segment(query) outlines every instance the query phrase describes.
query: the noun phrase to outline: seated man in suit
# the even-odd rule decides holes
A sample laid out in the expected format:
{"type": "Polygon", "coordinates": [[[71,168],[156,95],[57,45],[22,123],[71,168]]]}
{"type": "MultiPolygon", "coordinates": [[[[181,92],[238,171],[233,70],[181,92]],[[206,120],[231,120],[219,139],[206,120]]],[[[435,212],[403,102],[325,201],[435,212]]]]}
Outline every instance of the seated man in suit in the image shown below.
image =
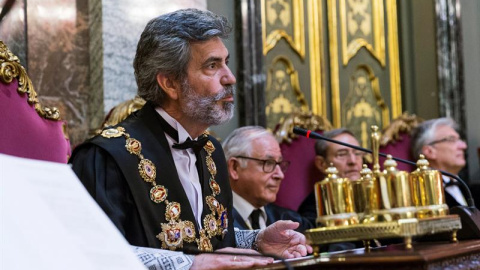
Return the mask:
{"type": "MultiPolygon", "coordinates": [[[[346,178],[353,180],[358,180],[360,177],[360,170],[362,170],[362,166],[364,153],[360,151],[338,144],[322,140],[318,140],[315,144],[315,166],[326,176],[326,171],[330,164],[337,168],[339,177],[346,178]]],[[[316,224],[317,215],[317,211],[315,199],[315,192],[311,192],[298,208],[298,213],[309,220],[312,224],[316,224]]],[[[325,137],[357,146],[360,146],[360,144],[351,131],[345,128],[341,128],[328,131],[322,134],[325,137]]],[[[327,251],[335,251],[355,248],[355,243],[336,243],[328,246],[327,251]]],[[[361,243],[356,246],[361,246],[361,243]]]]}
{"type": "MultiPolygon", "coordinates": [[[[342,145],[333,143],[323,140],[318,140],[315,145],[315,151],[316,155],[315,160],[315,166],[326,176],[325,170],[332,164],[336,167],[339,173],[338,176],[344,178],[348,178],[352,180],[356,180],[360,178],[360,173],[362,166],[364,153],[358,150],[352,149],[342,145]]],[[[322,136],[332,139],[353,145],[360,146],[358,141],[352,132],[344,128],[340,128],[325,132],[322,136]]],[[[315,194],[313,191],[301,204],[298,211],[301,215],[309,219],[314,225],[316,222],[317,214],[316,209],[315,194]]]]}
{"type": "Polygon", "coordinates": [[[230,184],[232,188],[233,196],[233,206],[234,226],[241,229],[262,229],[278,220],[292,220],[300,223],[297,231],[303,231],[312,228],[314,225],[294,211],[272,204],[276,199],[277,192],[284,177],[284,172],[288,169],[289,162],[283,159],[281,151],[278,143],[273,135],[263,127],[255,126],[246,126],[234,130],[224,141],[223,146],[227,161],[230,184]]]}
{"type": "MultiPolygon", "coordinates": [[[[315,166],[326,176],[326,171],[330,164],[337,168],[339,177],[346,178],[353,180],[357,180],[361,177],[360,173],[362,166],[364,153],[358,150],[352,149],[348,147],[323,140],[318,140],[315,144],[315,166]]],[[[312,191],[302,203],[298,209],[298,213],[309,220],[311,223],[316,224],[317,215],[315,193],[312,191]]],[[[323,136],[331,139],[357,146],[361,146],[352,132],[345,128],[340,128],[324,132],[323,136]]],[[[358,242],[348,242],[336,243],[325,246],[323,251],[328,251],[330,252],[351,249],[358,247],[363,247],[362,243],[357,241],[358,242]]]]}
{"type": "MultiPolygon", "coordinates": [[[[457,175],[466,164],[465,153],[467,146],[466,142],[462,140],[456,130],[458,125],[450,118],[438,118],[422,122],[417,128],[412,131],[412,135],[411,150],[414,158],[418,158],[420,154],[423,154],[430,164],[431,168],[445,171],[452,174],[457,175]]],[[[450,207],[461,205],[466,205],[466,200],[460,189],[456,184],[457,181],[443,175],[445,187],[445,197],[447,205],[450,207]]]]}

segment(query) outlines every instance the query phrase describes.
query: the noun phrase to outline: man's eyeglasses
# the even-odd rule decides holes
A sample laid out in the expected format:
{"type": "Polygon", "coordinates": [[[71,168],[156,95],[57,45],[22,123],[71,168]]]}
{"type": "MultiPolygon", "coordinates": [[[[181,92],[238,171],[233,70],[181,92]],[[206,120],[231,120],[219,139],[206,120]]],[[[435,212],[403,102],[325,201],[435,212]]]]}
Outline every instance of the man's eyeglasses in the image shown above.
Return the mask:
{"type": "Polygon", "coordinates": [[[335,158],[339,160],[344,161],[348,159],[352,154],[354,155],[355,159],[362,159],[364,156],[364,152],[357,150],[350,151],[346,149],[344,149],[337,151],[335,154],[335,158]]]}
{"type": "Polygon", "coordinates": [[[242,156],[236,156],[236,158],[240,158],[253,160],[258,161],[263,163],[263,171],[266,173],[270,173],[274,171],[277,164],[278,165],[279,165],[282,172],[286,172],[291,162],[284,160],[277,162],[276,160],[272,159],[259,159],[250,157],[242,156]]]}
{"type": "Polygon", "coordinates": [[[433,141],[429,143],[428,144],[428,145],[432,145],[445,142],[452,143],[457,143],[455,142],[464,141],[460,138],[455,136],[450,136],[437,140],[433,141]]]}

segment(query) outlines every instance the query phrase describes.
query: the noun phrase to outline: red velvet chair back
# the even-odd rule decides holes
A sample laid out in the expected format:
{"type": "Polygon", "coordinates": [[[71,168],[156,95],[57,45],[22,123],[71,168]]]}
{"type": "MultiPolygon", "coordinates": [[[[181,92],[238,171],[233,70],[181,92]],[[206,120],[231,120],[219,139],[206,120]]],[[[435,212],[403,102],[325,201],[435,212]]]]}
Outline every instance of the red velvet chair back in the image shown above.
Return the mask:
{"type": "Polygon", "coordinates": [[[291,162],[284,179],[277,194],[276,204],[289,209],[296,211],[305,198],[313,191],[313,187],[316,182],[323,179],[323,174],[314,166],[315,151],[314,147],[316,140],[303,137],[299,137],[293,133],[293,127],[295,126],[319,132],[330,130],[332,127],[329,121],[325,118],[313,114],[308,111],[303,113],[295,113],[283,120],[274,133],[279,142],[282,153],[284,159],[291,162]]]}
{"type": "Polygon", "coordinates": [[[0,41],[0,128],[0,153],[12,155],[27,158],[66,163],[71,152],[70,144],[65,131],[65,123],[60,120],[58,109],[43,107],[38,102],[37,95],[25,70],[20,64],[18,58],[12,54],[2,41],[0,41]]]}
{"type": "MultiPolygon", "coordinates": [[[[400,158],[416,162],[419,157],[415,158],[411,155],[410,148],[411,139],[410,132],[424,120],[414,115],[410,115],[406,112],[399,117],[393,120],[388,126],[383,129],[381,138],[379,151],[386,154],[390,154],[394,157],[400,158]]],[[[415,166],[399,162],[397,162],[397,169],[410,172],[416,169],[415,166]]],[[[385,158],[381,157],[380,156],[379,160],[382,170],[385,158]]]]}

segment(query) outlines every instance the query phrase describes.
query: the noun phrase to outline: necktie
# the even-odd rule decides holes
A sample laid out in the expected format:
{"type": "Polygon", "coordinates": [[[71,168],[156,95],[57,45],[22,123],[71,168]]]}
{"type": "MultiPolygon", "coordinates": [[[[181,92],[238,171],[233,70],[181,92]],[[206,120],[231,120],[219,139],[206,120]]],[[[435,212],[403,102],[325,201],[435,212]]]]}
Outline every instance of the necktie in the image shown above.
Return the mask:
{"type": "MultiPolygon", "coordinates": [[[[185,149],[192,148],[195,153],[199,153],[200,151],[203,147],[208,141],[208,136],[204,135],[202,135],[196,140],[192,140],[189,138],[184,142],[180,144],[176,143],[171,146],[176,149],[185,149]]],[[[169,124],[166,121],[163,117],[159,116],[160,124],[165,133],[166,133],[177,142],[178,142],[179,138],[178,137],[178,131],[176,130],[169,124]]]]}
{"type": "Polygon", "coordinates": [[[195,153],[199,153],[200,151],[203,147],[208,141],[208,136],[203,135],[197,140],[192,140],[189,138],[183,143],[178,144],[178,143],[173,144],[173,146],[172,147],[176,149],[185,149],[192,148],[195,153]]]}
{"type": "Polygon", "coordinates": [[[260,229],[259,219],[261,211],[260,209],[256,209],[254,210],[253,210],[250,216],[251,221],[252,229],[260,229]]]}

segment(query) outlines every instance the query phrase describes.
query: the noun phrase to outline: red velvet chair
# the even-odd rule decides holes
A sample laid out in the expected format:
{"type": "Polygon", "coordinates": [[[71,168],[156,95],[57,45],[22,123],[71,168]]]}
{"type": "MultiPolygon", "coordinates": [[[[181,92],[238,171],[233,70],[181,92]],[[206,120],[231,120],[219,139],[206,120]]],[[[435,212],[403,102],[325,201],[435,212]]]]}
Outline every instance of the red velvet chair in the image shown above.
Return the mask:
{"type": "Polygon", "coordinates": [[[293,134],[293,127],[295,126],[319,132],[330,130],[332,127],[330,123],[327,119],[309,112],[295,113],[284,119],[277,129],[275,130],[274,134],[279,142],[282,153],[284,159],[290,161],[290,166],[285,175],[277,195],[276,204],[289,209],[296,211],[305,198],[313,191],[314,184],[324,178],[321,172],[314,165],[315,152],[314,147],[316,140],[303,137],[293,134]]]}
{"type": "Polygon", "coordinates": [[[20,63],[18,58],[10,51],[2,41],[0,41],[0,143],[0,153],[27,158],[66,163],[71,152],[70,144],[65,131],[65,122],[61,121],[57,108],[42,107],[38,102],[37,95],[25,70],[20,63]]]}
{"type": "MultiPolygon", "coordinates": [[[[383,129],[380,141],[380,146],[379,150],[381,153],[390,154],[394,157],[400,158],[416,162],[417,158],[412,157],[410,150],[410,144],[411,140],[410,133],[420,123],[424,120],[415,115],[411,115],[406,112],[404,112],[401,116],[393,120],[388,126],[383,129]]],[[[397,169],[410,172],[416,169],[415,166],[399,162],[397,162],[397,169]]],[[[385,158],[381,157],[380,156],[379,160],[382,170],[385,158]]]]}

